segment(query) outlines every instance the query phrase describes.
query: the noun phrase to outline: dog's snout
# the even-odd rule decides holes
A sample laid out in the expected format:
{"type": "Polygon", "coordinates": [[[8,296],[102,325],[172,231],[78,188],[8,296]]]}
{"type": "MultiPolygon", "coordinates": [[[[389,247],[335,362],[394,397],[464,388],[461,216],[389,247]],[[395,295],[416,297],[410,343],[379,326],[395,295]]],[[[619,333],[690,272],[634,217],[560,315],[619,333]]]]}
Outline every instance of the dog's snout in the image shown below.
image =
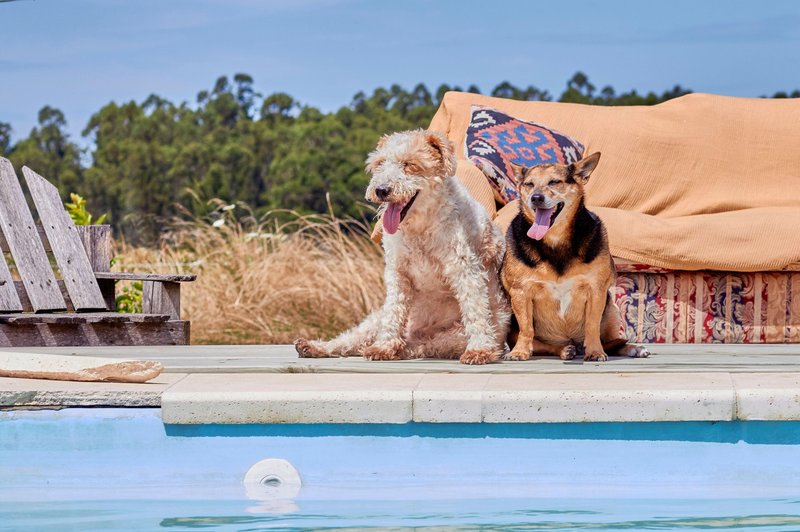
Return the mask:
{"type": "Polygon", "coordinates": [[[388,198],[391,193],[391,186],[383,184],[376,187],[375,192],[378,198],[382,200],[388,198]]]}
{"type": "Polygon", "coordinates": [[[545,196],[541,193],[535,193],[531,195],[531,202],[537,204],[543,203],[545,200],[545,196]]]}

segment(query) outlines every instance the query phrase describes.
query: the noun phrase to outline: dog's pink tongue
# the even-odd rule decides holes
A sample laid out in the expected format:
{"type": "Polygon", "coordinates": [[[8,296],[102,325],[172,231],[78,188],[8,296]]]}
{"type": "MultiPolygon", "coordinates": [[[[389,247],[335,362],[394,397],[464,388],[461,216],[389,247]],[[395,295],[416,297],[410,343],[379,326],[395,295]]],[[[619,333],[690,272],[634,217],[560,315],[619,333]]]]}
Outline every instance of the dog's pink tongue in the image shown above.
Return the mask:
{"type": "Polygon", "coordinates": [[[389,203],[383,217],[383,222],[384,230],[389,234],[394,234],[398,229],[401,219],[401,212],[404,205],[396,203],[389,203]]]}
{"type": "Polygon", "coordinates": [[[552,215],[554,208],[546,209],[538,208],[535,212],[535,218],[534,223],[528,231],[527,234],[530,238],[537,240],[541,240],[549,229],[552,215]]]}

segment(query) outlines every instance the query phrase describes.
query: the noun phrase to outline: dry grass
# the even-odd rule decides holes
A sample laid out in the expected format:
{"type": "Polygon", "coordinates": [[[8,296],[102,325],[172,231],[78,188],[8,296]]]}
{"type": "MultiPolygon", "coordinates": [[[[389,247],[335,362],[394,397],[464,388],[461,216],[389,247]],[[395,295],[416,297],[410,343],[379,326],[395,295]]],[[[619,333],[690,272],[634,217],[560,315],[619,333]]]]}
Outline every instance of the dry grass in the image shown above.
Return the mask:
{"type": "Polygon", "coordinates": [[[341,220],[331,216],[302,216],[288,212],[274,213],[256,221],[252,216],[236,217],[232,205],[216,210],[215,222],[198,220],[177,222],[159,250],[131,248],[120,243],[118,253],[120,260],[115,269],[146,270],[158,272],[190,272],[198,274],[198,281],[183,286],[183,317],[192,321],[192,343],[288,343],[300,336],[313,338],[328,337],[357,323],[370,311],[381,304],[384,295],[382,251],[369,239],[369,227],[352,220],[341,220]]]}

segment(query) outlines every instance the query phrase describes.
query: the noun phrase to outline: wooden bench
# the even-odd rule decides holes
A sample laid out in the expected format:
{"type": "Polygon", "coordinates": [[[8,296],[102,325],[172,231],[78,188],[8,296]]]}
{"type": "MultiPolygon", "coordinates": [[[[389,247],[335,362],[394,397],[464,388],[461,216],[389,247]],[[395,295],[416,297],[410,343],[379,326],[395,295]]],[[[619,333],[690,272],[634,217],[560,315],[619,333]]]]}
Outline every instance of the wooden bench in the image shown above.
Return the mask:
{"type": "Polygon", "coordinates": [[[13,279],[7,260],[0,260],[0,347],[38,346],[125,345],[177,345],[189,343],[190,323],[180,319],[180,283],[195,280],[196,276],[187,274],[143,274],[110,272],[112,241],[110,225],[76,226],[65,210],[58,191],[51,183],[27,167],[23,167],[23,174],[40,222],[36,224],[11,162],[0,156],[0,248],[6,257],[10,254],[20,280],[13,279]],[[115,284],[122,281],[143,281],[143,313],[137,314],[116,312],[115,284]]]}

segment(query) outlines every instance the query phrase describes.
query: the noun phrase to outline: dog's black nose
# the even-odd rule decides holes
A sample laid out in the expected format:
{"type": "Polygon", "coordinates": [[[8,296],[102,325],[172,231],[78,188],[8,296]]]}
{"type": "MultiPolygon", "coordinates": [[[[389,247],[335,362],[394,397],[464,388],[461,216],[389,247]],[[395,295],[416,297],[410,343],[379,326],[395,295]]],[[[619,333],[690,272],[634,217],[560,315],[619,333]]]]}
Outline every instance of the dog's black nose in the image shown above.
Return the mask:
{"type": "Polygon", "coordinates": [[[534,203],[540,203],[544,202],[545,198],[543,194],[539,193],[535,193],[531,195],[531,201],[534,203]]]}
{"type": "Polygon", "coordinates": [[[385,185],[379,185],[375,190],[376,194],[379,199],[386,199],[391,193],[391,187],[387,185],[383,184],[385,185]]]}

